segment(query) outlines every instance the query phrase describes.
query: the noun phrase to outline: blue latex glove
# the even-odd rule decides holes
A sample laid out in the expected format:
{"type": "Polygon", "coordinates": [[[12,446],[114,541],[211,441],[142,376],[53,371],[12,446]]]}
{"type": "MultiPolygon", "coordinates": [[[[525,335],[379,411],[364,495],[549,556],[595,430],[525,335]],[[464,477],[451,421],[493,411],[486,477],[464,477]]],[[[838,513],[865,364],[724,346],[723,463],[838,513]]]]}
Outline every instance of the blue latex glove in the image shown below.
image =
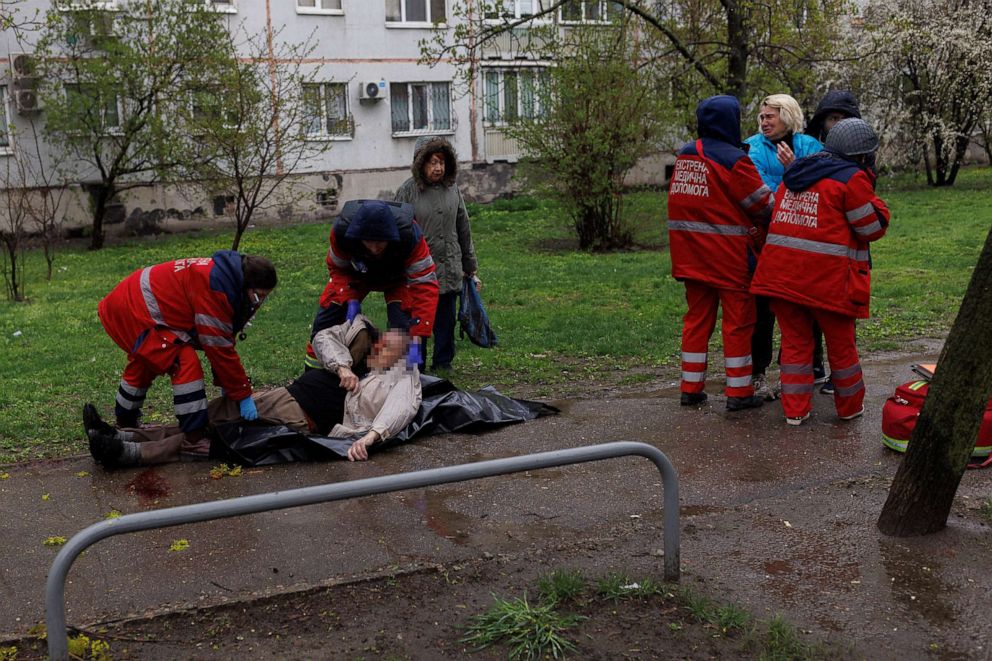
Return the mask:
{"type": "Polygon", "coordinates": [[[250,396],[239,402],[240,413],[242,418],[247,421],[252,421],[258,419],[258,412],[253,398],[250,396]]]}
{"type": "Polygon", "coordinates": [[[407,366],[411,368],[418,366],[423,362],[422,356],[421,345],[416,342],[411,342],[408,349],[407,360],[407,366]]]}
{"type": "Polygon", "coordinates": [[[346,318],[349,322],[354,320],[357,315],[361,312],[361,306],[359,301],[355,299],[352,299],[348,301],[346,318]]]}

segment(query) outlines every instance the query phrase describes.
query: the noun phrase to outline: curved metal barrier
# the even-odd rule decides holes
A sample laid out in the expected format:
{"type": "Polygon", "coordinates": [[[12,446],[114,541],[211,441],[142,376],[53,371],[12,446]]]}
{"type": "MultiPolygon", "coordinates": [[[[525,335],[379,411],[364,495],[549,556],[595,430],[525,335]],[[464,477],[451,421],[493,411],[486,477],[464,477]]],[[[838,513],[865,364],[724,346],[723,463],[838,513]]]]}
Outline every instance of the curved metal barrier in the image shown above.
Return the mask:
{"type": "Polygon", "coordinates": [[[623,441],[479,462],[399,474],[248,496],[125,515],[93,524],[73,536],[60,551],[54,560],[47,579],[45,601],[49,658],[59,661],[68,660],[68,641],[65,620],[65,584],[69,569],[80,553],[100,540],[116,535],[262,512],[470,480],[544,468],[556,467],[627,456],[644,456],[655,464],[662,475],[664,519],[663,541],[665,581],[678,581],[680,574],[680,545],[678,475],[668,458],[658,449],[645,443],[623,441]]]}

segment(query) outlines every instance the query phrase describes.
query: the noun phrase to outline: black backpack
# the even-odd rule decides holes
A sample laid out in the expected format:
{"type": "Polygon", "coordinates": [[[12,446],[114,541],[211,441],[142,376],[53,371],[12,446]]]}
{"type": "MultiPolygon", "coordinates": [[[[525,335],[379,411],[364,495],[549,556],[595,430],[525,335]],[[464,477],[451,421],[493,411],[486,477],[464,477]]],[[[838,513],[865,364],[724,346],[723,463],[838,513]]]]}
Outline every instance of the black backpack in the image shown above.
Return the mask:
{"type": "Polygon", "coordinates": [[[464,277],[460,300],[458,318],[460,325],[460,337],[468,337],[471,342],[483,348],[491,348],[497,344],[497,337],[491,326],[490,321],[472,277],[464,277]]]}

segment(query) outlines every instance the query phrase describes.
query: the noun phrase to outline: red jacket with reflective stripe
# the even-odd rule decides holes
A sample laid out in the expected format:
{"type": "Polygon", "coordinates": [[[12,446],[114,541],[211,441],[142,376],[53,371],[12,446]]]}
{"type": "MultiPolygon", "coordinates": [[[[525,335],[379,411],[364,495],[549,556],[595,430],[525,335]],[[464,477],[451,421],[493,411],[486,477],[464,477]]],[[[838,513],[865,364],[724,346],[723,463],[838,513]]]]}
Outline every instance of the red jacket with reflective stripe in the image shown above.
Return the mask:
{"type": "Polygon", "coordinates": [[[129,353],[135,349],[144,332],[155,327],[167,329],[181,342],[203,350],[213,368],[218,384],[226,390],[226,397],[238,401],[252,394],[252,389],[235,347],[235,334],[241,330],[246,318],[235,320],[235,306],[241,306],[243,296],[240,254],[234,251],[220,251],[211,258],[181,259],[137,270],[115,287],[99,304],[99,315],[109,335],[129,353]]]}
{"type": "Polygon", "coordinates": [[[822,152],[795,162],[786,172],[785,178],[776,195],[776,203],[768,235],[751,288],[754,294],[784,299],[797,304],[857,318],[869,317],[870,279],[869,242],[882,238],[889,224],[889,211],[884,202],[875,195],[872,177],[852,162],[822,152]]]}
{"type": "Polygon", "coordinates": [[[703,138],[684,147],[676,160],[668,195],[668,225],[673,277],[679,280],[695,280],[720,289],[747,290],[750,281],[749,252],[753,254],[759,226],[767,222],[773,203],[772,193],[763,182],[751,161],[741,149],[713,138],[703,138]]]}
{"type": "Polygon", "coordinates": [[[411,336],[430,337],[433,332],[439,289],[435,265],[424,236],[415,222],[411,221],[409,228],[401,224],[400,230],[401,242],[391,242],[381,258],[363,257],[360,241],[346,239],[340,222],[336,222],[330,234],[330,244],[326,260],[329,273],[329,280],[320,298],[320,306],[326,308],[333,304],[346,305],[350,298],[362,299],[370,291],[384,291],[388,302],[398,299],[402,308],[410,314],[414,321],[409,330],[411,336]],[[358,271],[357,264],[364,270],[358,271]]]}

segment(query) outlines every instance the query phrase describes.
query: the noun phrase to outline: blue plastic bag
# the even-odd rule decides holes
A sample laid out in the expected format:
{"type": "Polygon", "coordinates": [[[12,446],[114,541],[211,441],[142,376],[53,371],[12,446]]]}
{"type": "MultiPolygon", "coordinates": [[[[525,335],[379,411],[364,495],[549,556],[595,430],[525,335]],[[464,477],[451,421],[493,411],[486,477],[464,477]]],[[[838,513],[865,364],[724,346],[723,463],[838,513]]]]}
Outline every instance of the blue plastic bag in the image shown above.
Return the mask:
{"type": "Polygon", "coordinates": [[[458,318],[460,326],[460,337],[468,337],[472,343],[484,348],[491,348],[497,344],[497,337],[491,326],[489,318],[483,305],[481,297],[472,278],[466,276],[463,281],[459,307],[458,318]]]}

